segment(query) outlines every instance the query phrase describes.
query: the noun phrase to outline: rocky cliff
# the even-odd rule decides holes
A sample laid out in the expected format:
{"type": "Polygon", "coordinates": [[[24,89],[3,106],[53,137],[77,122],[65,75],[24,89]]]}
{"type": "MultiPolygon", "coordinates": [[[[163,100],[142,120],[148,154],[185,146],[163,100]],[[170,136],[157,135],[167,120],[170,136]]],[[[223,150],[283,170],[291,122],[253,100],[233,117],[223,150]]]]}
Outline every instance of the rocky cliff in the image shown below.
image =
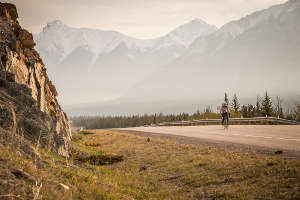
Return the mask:
{"type": "Polygon", "coordinates": [[[39,143],[41,146],[49,148],[56,151],[62,155],[68,157],[69,153],[69,142],[71,138],[71,132],[67,117],[61,108],[56,98],[57,94],[55,87],[49,79],[47,75],[45,66],[42,61],[38,53],[34,48],[35,44],[31,33],[19,26],[17,8],[12,4],[4,3],[0,3],[0,136],[7,132],[16,133],[16,135],[24,136],[26,140],[39,143]]]}

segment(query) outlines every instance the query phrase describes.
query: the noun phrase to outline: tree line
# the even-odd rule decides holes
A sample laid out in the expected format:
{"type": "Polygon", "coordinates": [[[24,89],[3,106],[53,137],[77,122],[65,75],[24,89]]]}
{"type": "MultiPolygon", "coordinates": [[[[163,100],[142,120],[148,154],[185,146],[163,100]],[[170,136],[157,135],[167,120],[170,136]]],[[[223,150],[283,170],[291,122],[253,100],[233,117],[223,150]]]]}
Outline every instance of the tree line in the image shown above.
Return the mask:
{"type": "Polygon", "coordinates": [[[289,108],[284,111],[283,106],[283,101],[278,95],[273,101],[272,99],[268,94],[268,92],[266,92],[263,98],[262,98],[258,96],[255,104],[240,105],[239,101],[236,94],[234,94],[231,105],[231,111],[235,113],[239,113],[244,117],[277,117],[285,119],[300,121],[300,104],[296,103],[293,108],[289,108]]]}
{"type": "MultiPolygon", "coordinates": [[[[199,110],[192,114],[187,113],[171,114],[165,114],[161,113],[148,115],[150,114],[127,116],[85,116],[71,117],[72,126],[84,127],[88,129],[122,128],[130,127],[134,127],[155,124],[165,122],[173,122],[194,120],[209,119],[214,119],[221,118],[220,111],[221,107],[217,107],[216,111],[213,111],[212,107],[208,106],[203,111],[199,111],[199,110]]],[[[238,118],[242,117],[246,118],[257,117],[278,117],[287,119],[300,121],[300,103],[297,104],[291,109],[284,110],[282,105],[283,101],[280,97],[276,97],[274,102],[267,92],[266,92],[263,98],[258,97],[254,105],[250,104],[245,105],[241,105],[238,98],[236,94],[234,94],[232,99],[233,100],[229,101],[227,93],[225,93],[224,101],[229,105],[231,118],[238,118]]]]}

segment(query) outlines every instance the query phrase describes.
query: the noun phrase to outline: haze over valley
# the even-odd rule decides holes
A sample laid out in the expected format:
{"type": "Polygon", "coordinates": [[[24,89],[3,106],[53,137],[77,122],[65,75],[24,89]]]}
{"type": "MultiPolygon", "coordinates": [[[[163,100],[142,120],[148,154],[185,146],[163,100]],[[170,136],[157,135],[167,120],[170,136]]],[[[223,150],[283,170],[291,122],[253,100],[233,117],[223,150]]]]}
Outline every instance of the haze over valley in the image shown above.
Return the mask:
{"type": "Polygon", "coordinates": [[[287,102],[291,102],[299,96],[300,54],[300,25],[299,21],[300,13],[300,2],[296,0],[291,0],[283,4],[273,6],[267,9],[252,13],[238,20],[230,22],[219,28],[209,24],[200,19],[195,19],[180,26],[164,36],[149,40],[140,40],[115,31],[106,31],[83,28],[73,28],[60,21],[54,21],[46,25],[41,33],[35,35],[36,46],[48,68],[49,75],[57,86],[62,103],[70,115],[91,114],[115,115],[122,114],[137,114],[161,112],[191,112],[209,105],[214,106],[222,100],[224,92],[228,92],[231,96],[236,92],[244,104],[255,100],[257,95],[263,95],[266,90],[274,97],[281,96],[287,102]]]}

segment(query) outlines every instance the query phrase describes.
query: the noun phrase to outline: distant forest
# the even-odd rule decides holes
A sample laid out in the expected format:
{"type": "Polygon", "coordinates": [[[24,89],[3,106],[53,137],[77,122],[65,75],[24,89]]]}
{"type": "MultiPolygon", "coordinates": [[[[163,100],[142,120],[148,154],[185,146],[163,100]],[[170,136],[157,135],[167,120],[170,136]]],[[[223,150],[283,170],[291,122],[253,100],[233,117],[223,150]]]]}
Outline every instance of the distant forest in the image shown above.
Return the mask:
{"type": "MultiPolygon", "coordinates": [[[[165,122],[171,122],[184,121],[206,119],[216,119],[221,118],[220,107],[217,108],[217,112],[213,112],[212,107],[207,107],[201,112],[199,110],[192,114],[184,113],[176,114],[172,114],[166,115],[162,113],[149,115],[147,114],[142,115],[124,116],[86,116],[72,117],[71,119],[73,127],[83,127],[87,129],[96,129],[115,128],[119,128],[134,127],[155,124],[165,122]]],[[[282,103],[282,99],[278,97],[273,101],[266,92],[263,98],[258,97],[255,105],[250,104],[246,105],[241,105],[238,98],[236,94],[234,94],[233,98],[230,102],[226,93],[224,100],[230,107],[230,118],[238,118],[242,117],[246,118],[257,117],[278,117],[287,119],[300,121],[300,103],[295,105],[294,108],[283,111],[282,103]]]]}

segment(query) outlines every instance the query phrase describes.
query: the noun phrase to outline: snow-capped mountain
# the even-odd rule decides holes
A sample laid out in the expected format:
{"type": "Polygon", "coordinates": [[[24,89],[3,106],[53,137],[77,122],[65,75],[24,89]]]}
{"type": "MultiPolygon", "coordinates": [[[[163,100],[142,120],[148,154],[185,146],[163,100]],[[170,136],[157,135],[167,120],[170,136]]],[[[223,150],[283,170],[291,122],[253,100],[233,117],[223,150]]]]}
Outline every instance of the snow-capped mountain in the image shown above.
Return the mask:
{"type": "Polygon", "coordinates": [[[295,96],[300,93],[300,88],[298,87],[300,83],[300,20],[300,0],[290,0],[284,4],[273,6],[267,9],[253,13],[239,20],[230,22],[222,27],[214,33],[197,38],[183,55],[170,64],[162,68],[163,70],[155,73],[146,80],[139,83],[123,97],[129,99],[143,101],[157,99],[163,100],[186,99],[200,99],[209,101],[218,97],[223,96],[224,92],[237,93],[242,98],[250,98],[262,93],[267,90],[272,94],[286,96],[295,96]]]}
{"type": "Polygon", "coordinates": [[[170,64],[162,67],[146,79],[138,83],[121,98],[113,102],[101,103],[72,108],[67,111],[72,115],[101,113],[106,115],[113,114],[155,113],[162,112],[170,113],[179,112],[192,112],[205,106],[210,105],[215,107],[221,103],[225,91],[231,96],[236,92],[242,103],[254,103],[257,95],[263,95],[266,90],[273,97],[278,95],[284,99],[284,103],[293,102],[300,94],[300,36],[300,0],[290,0],[284,4],[273,6],[268,9],[256,12],[236,21],[229,22],[212,34],[198,38],[193,42],[185,53],[170,64]]]}
{"type": "Polygon", "coordinates": [[[91,53],[94,57],[100,54],[107,53],[115,49],[120,43],[125,42],[129,46],[134,47],[136,43],[139,43],[136,39],[128,37],[117,32],[113,31],[105,31],[82,28],[80,29],[70,27],[64,24],[60,21],[53,21],[46,26],[40,34],[36,35],[35,40],[37,44],[37,50],[41,52],[44,59],[48,62],[52,64],[57,64],[61,62],[76,49],[81,48],[91,53]]]}
{"type": "MultiPolygon", "coordinates": [[[[92,102],[96,102],[95,96],[106,96],[125,93],[122,97],[114,101],[96,104],[88,104],[89,112],[85,113],[86,108],[76,107],[76,114],[83,113],[88,114],[107,114],[130,113],[144,113],[150,111],[155,112],[166,111],[164,112],[195,110],[204,105],[215,105],[221,101],[225,91],[231,95],[236,92],[240,99],[250,99],[263,94],[266,90],[273,96],[278,95],[288,100],[300,95],[300,55],[300,0],[289,0],[288,2],[253,13],[238,20],[229,22],[214,32],[215,27],[201,26],[196,26],[202,24],[202,20],[195,20],[176,29],[165,36],[151,40],[138,40],[128,37],[128,41],[122,38],[114,47],[100,53],[96,57],[91,48],[83,45],[79,46],[65,57],[57,67],[61,69],[68,69],[77,79],[67,77],[59,70],[63,74],[54,76],[62,76],[60,85],[67,97],[72,97],[76,91],[84,91],[84,96],[92,102]],[[82,66],[90,66],[89,71],[83,70],[82,66]],[[193,34],[194,26],[199,28],[197,33],[193,34]],[[212,32],[205,34],[205,30],[211,28],[212,32]],[[172,103],[169,110],[167,108],[171,101],[172,103]],[[84,78],[79,77],[89,77],[88,81],[84,78]]],[[[73,109],[67,111],[72,114],[73,109]]]]}
{"type": "Polygon", "coordinates": [[[139,40],[125,35],[115,31],[106,31],[93,29],[81,28],[79,29],[70,27],[57,20],[46,25],[41,33],[35,36],[35,40],[37,44],[37,50],[41,52],[43,57],[47,62],[55,64],[62,62],[63,60],[75,50],[80,47],[88,51],[96,57],[97,56],[111,52],[122,43],[126,45],[128,49],[143,52],[152,52],[164,48],[168,48],[172,46],[181,46],[188,47],[197,37],[208,35],[218,29],[214,26],[210,25],[199,19],[196,19],[179,27],[165,36],[150,40],[139,40]]]}
{"type": "Polygon", "coordinates": [[[202,36],[206,36],[217,30],[217,28],[216,27],[212,25],[208,25],[207,23],[200,19],[195,19],[190,22],[179,27],[170,33],[162,38],[170,38],[170,40],[174,41],[179,44],[181,44],[184,46],[188,47],[193,43],[195,39],[202,36]]]}
{"type": "Polygon", "coordinates": [[[56,84],[59,91],[66,95],[61,99],[65,104],[72,103],[77,103],[87,101],[90,97],[94,97],[93,101],[99,100],[104,97],[112,98],[120,95],[138,82],[142,80],[160,67],[172,61],[183,54],[192,42],[198,37],[208,35],[216,31],[216,27],[208,24],[198,19],[192,21],[179,27],[166,35],[155,39],[147,40],[139,40],[125,35],[115,31],[107,31],[83,28],[73,28],[66,25],[59,21],[54,21],[46,25],[42,32],[34,36],[37,45],[36,47],[44,61],[48,66],[49,74],[56,84]],[[77,94],[78,87],[85,91],[82,99],[74,98],[77,94]],[[95,89],[102,92],[98,95],[94,94],[95,89]],[[77,81],[79,76],[86,81],[77,81]],[[110,87],[105,87],[108,82],[110,87]],[[68,73],[68,77],[64,76],[68,73]]]}
{"type": "MultiPolygon", "coordinates": [[[[200,37],[195,41],[194,41],[193,45],[189,50],[189,54],[193,54],[193,53],[197,54],[203,52],[208,52],[212,53],[218,51],[224,47],[233,40],[244,33],[256,27],[261,24],[270,22],[273,20],[277,21],[277,22],[280,27],[280,20],[284,20],[282,18],[283,15],[288,15],[289,13],[293,13],[297,14],[299,10],[300,2],[299,0],[291,0],[287,2],[288,3],[273,6],[267,9],[255,12],[242,18],[242,19],[230,22],[226,24],[213,34],[208,37],[200,37]],[[210,44],[208,47],[208,43],[210,44]]],[[[292,20],[297,20],[296,18],[292,20]]]]}

